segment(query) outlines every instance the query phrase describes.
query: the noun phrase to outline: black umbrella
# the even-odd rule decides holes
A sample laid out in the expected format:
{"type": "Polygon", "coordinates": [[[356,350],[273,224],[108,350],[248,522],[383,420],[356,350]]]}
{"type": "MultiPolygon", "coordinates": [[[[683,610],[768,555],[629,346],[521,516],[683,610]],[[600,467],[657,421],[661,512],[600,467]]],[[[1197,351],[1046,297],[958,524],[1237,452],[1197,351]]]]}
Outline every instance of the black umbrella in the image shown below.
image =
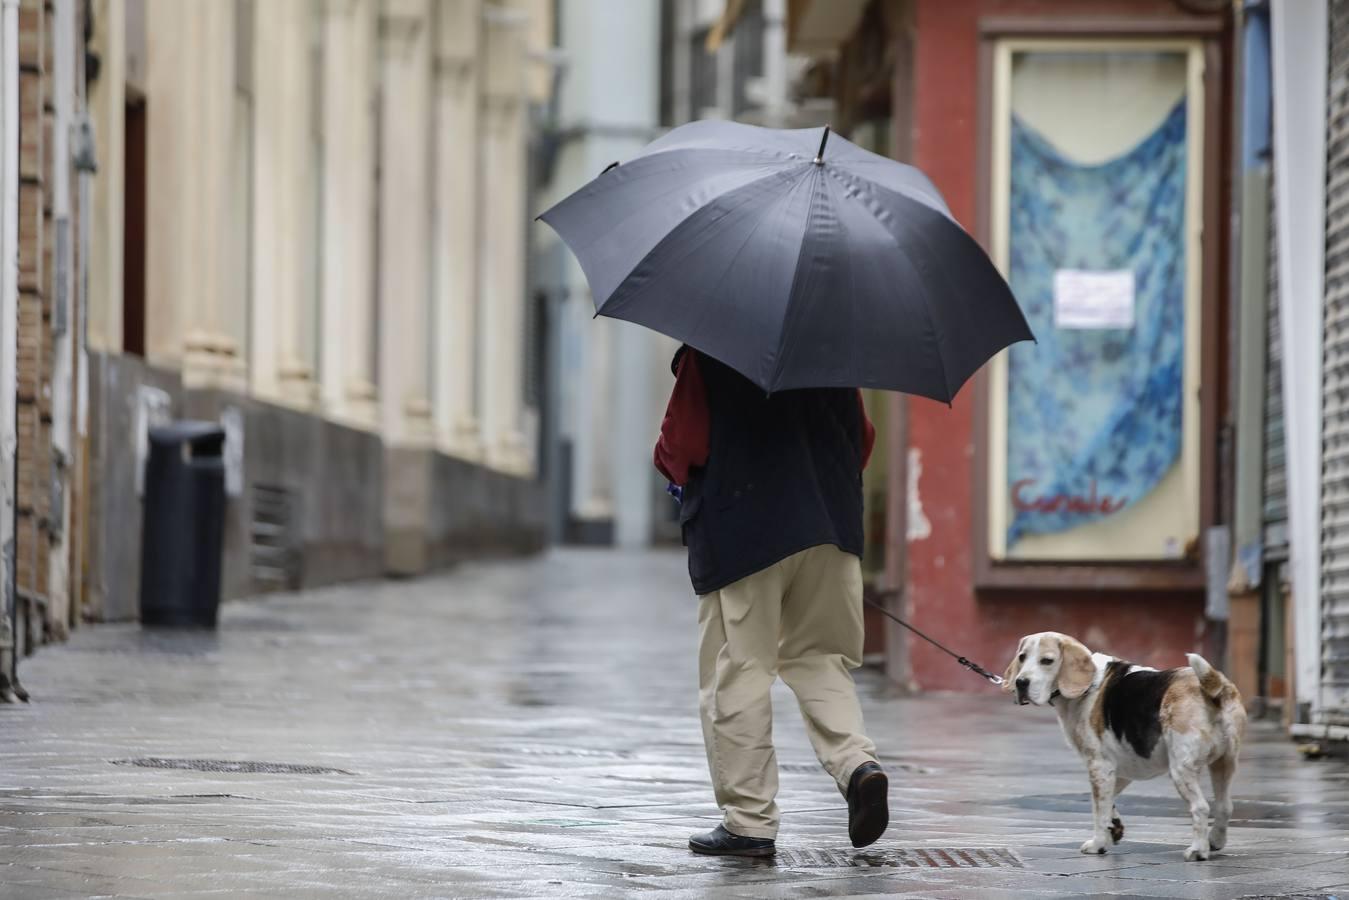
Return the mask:
{"type": "Polygon", "coordinates": [[[635,159],[609,170],[541,215],[575,253],[589,282],[597,314],[635,322],[682,341],[731,366],[769,392],[806,387],[861,387],[897,390],[949,402],[968,377],[1001,348],[1033,336],[1009,288],[980,247],[953,218],[933,184],[917,169],[869,152],[823,129],[771,130],[720,120],[682,125],[651,144],[635,159]]]}

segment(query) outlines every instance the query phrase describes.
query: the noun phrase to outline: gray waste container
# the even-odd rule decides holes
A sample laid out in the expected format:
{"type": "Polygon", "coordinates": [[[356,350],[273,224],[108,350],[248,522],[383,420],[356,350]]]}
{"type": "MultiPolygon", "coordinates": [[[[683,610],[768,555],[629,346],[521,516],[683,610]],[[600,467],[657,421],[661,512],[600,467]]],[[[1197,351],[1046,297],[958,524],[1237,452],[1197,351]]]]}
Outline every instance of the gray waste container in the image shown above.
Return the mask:
{"type": "Polygon", "coordinates": [[[226,434],[216,423],[184,421],[150,430],[143,510],[140,604],[142,624],[149,626],[214,628],[217,624],[221,587],[221,559],[225,505],[223,448],[226,434]]]}

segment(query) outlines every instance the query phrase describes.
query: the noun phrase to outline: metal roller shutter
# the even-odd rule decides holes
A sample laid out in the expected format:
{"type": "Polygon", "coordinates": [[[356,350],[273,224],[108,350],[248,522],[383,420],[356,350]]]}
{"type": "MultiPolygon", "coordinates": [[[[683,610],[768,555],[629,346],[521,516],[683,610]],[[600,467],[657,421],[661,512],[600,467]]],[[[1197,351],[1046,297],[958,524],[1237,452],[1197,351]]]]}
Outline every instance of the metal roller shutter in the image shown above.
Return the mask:
{"type": "Polygon", "coordinates": [[[1289,554],[1285,432],[1282,386],[1282,342],[1280,326],[1277,266],[1277,233],[1274,209],[1276,202],[1273,178],[1269,182],[1270,199],[1267,300],[1268,310],[1267,324],[1264,462],[1263,519],[1263,555],[1267,564],[1286,562],[1289,554]]]}
{"type": "Polygon", "coordinates": [[[1322,548],[1321,721],[1326,724],[1349,724],[1349,0],[1335,0],[1330,9],[1330,46],[1329,51],[1326,218],[1326,281],[1323,380],[1322,548]]]}

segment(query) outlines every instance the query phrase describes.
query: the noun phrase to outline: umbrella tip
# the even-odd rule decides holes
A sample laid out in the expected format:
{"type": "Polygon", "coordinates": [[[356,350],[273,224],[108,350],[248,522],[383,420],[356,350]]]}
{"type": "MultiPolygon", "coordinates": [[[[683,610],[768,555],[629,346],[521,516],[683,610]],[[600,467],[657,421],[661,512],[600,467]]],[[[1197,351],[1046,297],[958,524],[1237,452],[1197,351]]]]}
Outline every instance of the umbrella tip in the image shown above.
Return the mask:
{"type": "Polygon", "coordinates": [[[830,125],[826,124],[824,128],[821,141],[816,155],[813,161],[815,165],[823,165],[823,155],[825,148],[831,129],[830,125]]]}

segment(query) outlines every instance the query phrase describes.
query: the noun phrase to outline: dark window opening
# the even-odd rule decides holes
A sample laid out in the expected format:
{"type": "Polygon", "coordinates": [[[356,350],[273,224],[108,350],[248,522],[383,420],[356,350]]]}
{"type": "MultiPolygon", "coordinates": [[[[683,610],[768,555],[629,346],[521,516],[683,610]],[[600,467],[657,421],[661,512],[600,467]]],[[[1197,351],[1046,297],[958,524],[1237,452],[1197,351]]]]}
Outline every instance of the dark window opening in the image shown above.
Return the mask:
{"type": "Polygon", "coordinates": [[[147,114],[144,98],[128,98],[125,113],[125,141],[124,176],[122,347],[124,353],[144,357],[146,352],[146,177],[147,114]]]}

